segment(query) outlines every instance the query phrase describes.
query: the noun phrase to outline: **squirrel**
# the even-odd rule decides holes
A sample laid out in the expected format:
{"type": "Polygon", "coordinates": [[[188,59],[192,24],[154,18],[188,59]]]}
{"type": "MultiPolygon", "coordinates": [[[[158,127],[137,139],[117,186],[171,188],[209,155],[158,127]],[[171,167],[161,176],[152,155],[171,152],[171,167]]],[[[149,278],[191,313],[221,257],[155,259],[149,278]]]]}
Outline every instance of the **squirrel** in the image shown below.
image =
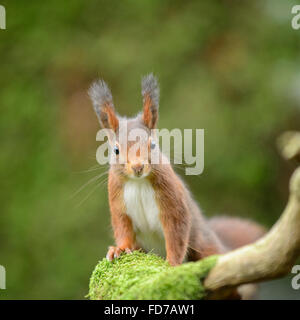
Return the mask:
{"type": "Polygon", "coordinates": [[[170,265],[175,266],[187,261],[195,261],[214,254],[220,254],[255,241],[264,234],[264,228],[249,220],[223,216],[206,219],[181,178],[175,172],[171,164],[167,163],[152,164],[147,151],[157,148],[160,156],[164,157],[152,133],[158,123],[159,95],[159,88],[157,79],[152,73],[142,78],[143,111],[134,118],[127,119],[119,116],[115,110],[110,89],[103,80],[96,81],[89,89],[89,95],[102,128],[111,130],[117,138],[108,140],[116,158],[126,158],[126,162],[110,164],[108,183],[109,204],[110,208],[112,225],[116,244],[108,248],[107,259],[111,261],[119,257],[122,252],[130,253],[134,250],[142,249],[146,252],[151,251],[166,258],[170,265]],[[148,134],[143,141],[144,150],[128,155],[129,141],[125,144],[121,141],[120,122],[126,123],[129,134],[132,129],[141,128],[148,134]]]}

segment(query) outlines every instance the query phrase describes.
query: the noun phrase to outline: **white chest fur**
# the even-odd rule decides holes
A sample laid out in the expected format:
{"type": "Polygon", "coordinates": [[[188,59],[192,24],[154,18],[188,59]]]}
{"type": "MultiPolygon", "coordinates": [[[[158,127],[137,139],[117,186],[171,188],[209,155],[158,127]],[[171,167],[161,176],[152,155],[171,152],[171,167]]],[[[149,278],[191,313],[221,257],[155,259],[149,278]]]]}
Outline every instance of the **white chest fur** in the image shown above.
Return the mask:
{"type": "Polygon", "coordinates": [[[150,182],[144,178],[139,180],[130,180],[125,183],[124,190],[124,200],[128,216],[131,218],[136,236],[137,243],[144,249],[148,251],[152,251],[164,257],[165,255],[165,244],[162,226],[159,217],[159,209],[155,197],[154,190],[150,182]]]}

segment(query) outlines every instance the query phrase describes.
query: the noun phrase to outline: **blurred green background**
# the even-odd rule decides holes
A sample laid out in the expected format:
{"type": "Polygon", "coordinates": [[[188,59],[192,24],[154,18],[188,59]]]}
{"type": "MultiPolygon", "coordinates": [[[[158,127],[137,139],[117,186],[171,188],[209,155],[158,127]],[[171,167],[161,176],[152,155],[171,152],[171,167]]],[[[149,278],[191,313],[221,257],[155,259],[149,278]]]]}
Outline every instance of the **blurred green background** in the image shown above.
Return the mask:
{"type": "MultiPolygon", "coordinates": [[[[76,193],[86,182],[108,168],[87,171],[97,165],[95,155],[98,144],[95,139],[99,126],[87,95],[87,89],[94,79],[101,77],[108,82],[112,90],[116,106],[120,114],[133,115],[141,109],[140,80],[142,75],[153,72],[159,76],[161,88],[160,128],[205,128],[205,168],[202,176],[190,176],[185,178],[207,216],[224,213],[251,218],[271,227],[281,213],[288,197],[288,180],[296,165],[281,160],[274,141],[284,130],[299,129],[300,113],[300,32],[291,28],[291,8],[297,1],[255,1],[213,0],[207,1],[151,0],[95,1],[1,1],[7,12],[7,31],[0,30],[0,127],[1,141],[0,164],[1,173],[0,186],[0,264],[5,266],[7,271],[7,290],[0,290],[0,299],[83,299],[88,291],[89,277],[98,260],[105,255],[107,247],[113,242],[110,224],[105,175],[76,193]]],[[[263,285],[259,298],[300,298],[300,291],[292,290],[289,278],[263,285]]]]}

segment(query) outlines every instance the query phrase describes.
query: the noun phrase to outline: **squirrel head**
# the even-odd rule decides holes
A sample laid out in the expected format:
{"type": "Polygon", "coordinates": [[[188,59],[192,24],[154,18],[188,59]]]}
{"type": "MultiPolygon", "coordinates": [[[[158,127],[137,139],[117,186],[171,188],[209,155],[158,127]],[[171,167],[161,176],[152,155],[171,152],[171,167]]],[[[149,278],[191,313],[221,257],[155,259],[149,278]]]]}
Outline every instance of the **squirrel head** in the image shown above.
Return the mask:
{"type": "Polygon", "coordinates": [[[159,88],[157,79],[152,73],[142,78],[142,83],[143,111],[134,118],[129,119],[119,116],[116,112],[114,106],[111,92],[106,83],[102,80],[96,81],[89,90],[89,95],[93,103],[94,108],[102,128],[106,129],[111,150],[111,154],[116,161],[111,165],[119,174],[134,179],[140,179],[149,175],[153,169],[160,155],[159,147],[156,138],[155,131],[158,119],[159,97],[159,88]]]}

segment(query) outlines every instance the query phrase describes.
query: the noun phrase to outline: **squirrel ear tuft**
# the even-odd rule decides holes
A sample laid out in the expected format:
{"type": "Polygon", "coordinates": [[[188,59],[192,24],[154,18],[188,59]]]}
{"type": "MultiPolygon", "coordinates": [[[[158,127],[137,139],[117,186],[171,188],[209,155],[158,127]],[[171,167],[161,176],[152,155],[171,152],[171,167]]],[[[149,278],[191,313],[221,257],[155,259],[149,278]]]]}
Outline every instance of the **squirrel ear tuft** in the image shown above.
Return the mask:
{"type": "Polygon", "coordinates": [[[144,124],[149,128],[152,129],[156,127],[157,122],[158,118],[159,98],[159,88],[157,79],[152,73],[142,78],[142,85],[143,107],[143,116],[142,116],[144,124]]]}
{"type": "Polygon", "coordinates": [[[106,83],[102,80],[97,80],[99,81],[94,82],[90,88],[88,92],[93,104],[94,109],[99,120],[100,124],[103,128],[110,129],[114,131],[118,130],[119,123],[118,119],[115,113],[111,92],[109,88],[106,83]]]}

